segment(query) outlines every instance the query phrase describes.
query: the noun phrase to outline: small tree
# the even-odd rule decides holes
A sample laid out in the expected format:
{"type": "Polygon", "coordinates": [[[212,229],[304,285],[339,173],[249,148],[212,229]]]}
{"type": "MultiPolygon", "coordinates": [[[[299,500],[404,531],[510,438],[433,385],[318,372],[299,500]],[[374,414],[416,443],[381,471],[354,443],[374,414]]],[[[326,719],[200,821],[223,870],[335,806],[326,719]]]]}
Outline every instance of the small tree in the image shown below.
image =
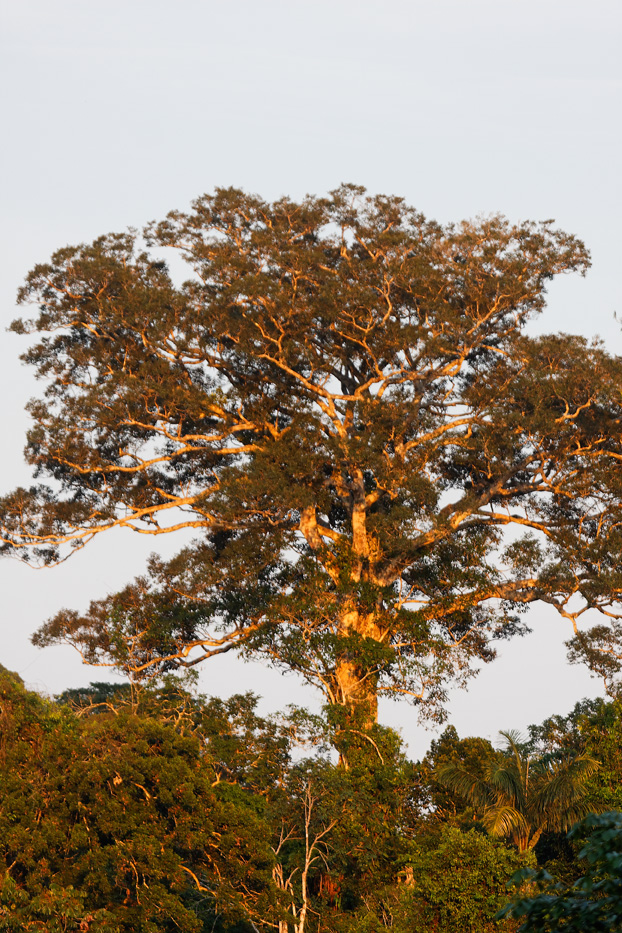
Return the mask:
{"type": "Polygon", "coordinates": [[[485,779],[486,769],[497,756],[497,751],[488,740],[477,737],[467,737],[461,740],[454,726],[450,725],[446,727],[441,736],[430,743],[430,748],[421,762],[416,765],[416,784],[415,795],[424,823],[424,832],[428,832],[449,822],[462,828],[472,828],[474,812],[470,803],[437,779],[437,773],[443,766],[451,763],[460,767],[475,778],[485,779]]]}
{"type": "Polygon", "coordinates": [[[506,900],[508,879],[519,869],[534,864],[534,856],[530,853],[521,855],[474,830],[462,832],[455,827],[445,826],[437,839],[429,840],[423,839],[413,852],[407,874],[407,883],[402,886],[400,902],[395,909],[393,928],[399,933],[440,930],[444,933],[498,933],[515,931],[518,925],[509,918],[502,924],[494,918],[506,900]]]}
{"type": "Polygon", "coordinates": [[[147,576],[81,614],[65,610],[41,629],[38,644],[69,641],[92,663],[118,666],[135,677],[239,649],[301,674],[365,725],[374,721],[378,694],[404,695],[439,716],[448,680],[465,681],[476,663],[494,658],[494,639],[523,631],[520,609],[541,599],[575,622],[587,608],[616,613],[621,589],[621,363],[598,346],[565,334],[534,338],[523,332],[528,321],[544,307],[546,285],[555,275],[587,269],[588,255],[582,243],[547,223],[512,225],[499,216],[445,227],[427,220],[397,197],[366,197],[363,189],[345,185],[326,198],[282,199],[272,204],[234,189],[219,190],[146,229],[147,253],[134,233],[101,237],[90,245],[63,248],[29,274],[19,300],[39,305],[38,318],[14,323],[13,330],[43,336],[23,357],[46,383],[45,395],[28,406],[34,422],[25,452],[41,483],[0,500],[0,537],[7,553],[51,564],[113,526],[153,535],[193,528],[198,539],[168,563],[153,559],[147,576]],[[161,250],[176,250],[186,262],[191,278],[181,288],[172,283],[161,250]]]}
{"type": "Polygon", "coordinates": [[[460,765],[451,762],[441,766],[437,772],[437,780],[469,801],[481,815],[482,822],[492,836],[509,839],[522,852],[533,849],[544,831],[562,832],[567,829],[590,809],[586,797],[586,783],[599,765],[594,759],[581,755],[558,762],[552,762],[542,759],[533,761],[521,748],[520,738],[516,732],[500,732],[506,743],[506,749],[486,765],[484,778],[473,774],[460,765]]]}

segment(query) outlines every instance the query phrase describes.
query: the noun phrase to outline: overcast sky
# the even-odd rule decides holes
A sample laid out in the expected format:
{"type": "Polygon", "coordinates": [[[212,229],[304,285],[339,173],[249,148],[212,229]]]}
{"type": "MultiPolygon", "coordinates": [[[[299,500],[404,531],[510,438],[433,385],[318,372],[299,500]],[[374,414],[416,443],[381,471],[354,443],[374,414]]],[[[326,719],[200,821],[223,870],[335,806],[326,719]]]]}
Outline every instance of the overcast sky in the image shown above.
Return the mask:
{"type": "MultiPolygon", "coordinates": [[[[235,185],[268,197],[322,194],[345,180],[365,185],[370,191],[401,195],[429,216],[444,222],[499,211],[514,220],[555,218],[559,225],[583,238],[593,254],[593,268],[585,279],[571,277],[551,286],[549,308],[535,325],[540,332],[563,330],[602,336],[611,353],[622,353],[622,338],[613,312],[622,310],[620,267],[622,65],[622,7],[618,0],[318,0],[105,0],[5,0],[2,18],[2,228],[0,294],[4,324],[15,316],[14,293],[29,269],[59,247],[149,221],[217,186],[235,185]]],[[[35,571],[9,559],[0,564],[2,632],[0,663],[21,673],[27,682],[49,692],[107,677],[104,672],[83,667],[69,648],[36,650],[28,643],[31,631],[63,605],[76,608],[117,588],[142,569],[153,542],[127,532],[101,538],[59,568],[35,571]]],[[[563,641],[570,635],[554,612],[536,608],[529,615],[535,634],[508,646],[502,658],[485,669],[468,692],[454,695],[449,716],[461,734],[494,735],[501,728],[521,728],[600,690],[583,670],[566,665],[563,641]]],[[[18,359],[23,339],[0,332],[0,380],[4,423],[0,489],[4,492],[29,479],[21,457],[27,421],[22,406],[38,388],[18,359]]],[[[317,702],[294,678],[231,660],[208,662],[200,676],[203,690],[224,695],[251,688],[264,696],[263,710],[277,710],[289,702],[317,702]]],[[[412,707],[383,704],[380,718],[401,729],[414,754],[424,751],[432,733],[422,732],[412,707]]],[[[168,538],[165,553],[174,553],[180,542],[168,538]]]]}

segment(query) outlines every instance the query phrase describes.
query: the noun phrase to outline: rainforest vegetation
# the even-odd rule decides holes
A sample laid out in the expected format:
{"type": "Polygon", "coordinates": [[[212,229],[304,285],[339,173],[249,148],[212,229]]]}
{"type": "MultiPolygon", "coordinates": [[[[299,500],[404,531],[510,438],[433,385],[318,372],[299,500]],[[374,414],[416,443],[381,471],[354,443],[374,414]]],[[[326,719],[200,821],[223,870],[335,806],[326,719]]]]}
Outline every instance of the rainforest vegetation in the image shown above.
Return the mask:
{"type": "Polygon", "coordinates": [[[0,497],[0,551],[37,565],[54,565],[114,527],[154,536],[182,534],[179,552],[170,560],[153,555],[145,574],[79,612],[69,605],[41,624],[36,645],[71,644],[86,662],[125,675],[124,687],[101,682],[46,700],[3,670],[0,749],[0,840],[4,859],[0,930],[174,931],[448,931],[574,928],[594,891],[608,922],[617,916],[612,866],[575,890],[581,859],[607,866],[607,844],[617,844],[620,715],[618,678],[622,665],[622,362],[597,342],[564,333],[533,336],[529,323],[544,310],[548,283],[557,275],[588,270],[590,256],[581,241],[546,222],[512,224],[500,215],[447,226],[430,221],[399,198],[367,195],[361,187],[345,185],[325,197],[270,202],[236,189],[219,189],[142,230],[103,236],[92,243],[61,249],[29,273],[18,299],[36,310],[11,327],[31,339],[22,359],[35,370],[43,392],[30,402],[26,457],[34,482],[0,497]],[[610,699],[563,710],[522,737],[508,723],[497,744],[446,729],[422,762],[409,762],[399,736],[377,722],[379,696],[413,703],[422,718],[443,723],[448,686],[463,685],[496,655],[496,643],[525,635],[538,604],[553,607],[568,626],[568,656],[602,678],[610,699]],[[257,658],[318,688],[325,699],[322,716],[290,708],[277,717],[261,717],[252,693],[223,700],[195,692],[192,671],[227,652],[257,658]],[[522,877],[511,910],[505,882],[522,877]],[[574,915],[565,911],[569,892],[578,896],[574,915]]]}
{"type": "MultiPolygon", "coordinates": [[[[48,700],[26,689],[16,675],[2,669],[0,677],[0,843],[4,872],[0,894],[0,930],[156,933],[167,931],[250,933],[254,930],[304,931],[516,931],[524,917],[494,918],[512,898],[506,884],[517,871],[531,870],[529,888],[517,886],[525,909],[525,892],[571,882],[585,874],[579,858],[585,839],[567,838],[566,829],[583,815],[622,809],[622,709],[617,701],[583,701],[567,716],[554,716],[522,737],[509,734],[496,746],[481,738],[460,738],[449,725],[421,762],[409,761],[396,732],[375,724],[362,739],[358,732],[342,738],[341,762],[331,752],[337,728],[328,716],[313,716],[295,707],[278,716],[260,717],[253,694],[236,695],[226,701],[201,695],[172,675],[133,696],[129,687],[99,683],[48,700]],[[473,777],[460,793],[456,775],[473,777]]],[[[601,852],[600,872],[617,891],[619,880],[601,852]]],[[[609,825],[604,848],[609,857],[612,833],[609,825]]],[[[615,824],[619,848],[622,828],[615,824]]],[[[532,929],[558,929],[546,924],[532,929]]]]}

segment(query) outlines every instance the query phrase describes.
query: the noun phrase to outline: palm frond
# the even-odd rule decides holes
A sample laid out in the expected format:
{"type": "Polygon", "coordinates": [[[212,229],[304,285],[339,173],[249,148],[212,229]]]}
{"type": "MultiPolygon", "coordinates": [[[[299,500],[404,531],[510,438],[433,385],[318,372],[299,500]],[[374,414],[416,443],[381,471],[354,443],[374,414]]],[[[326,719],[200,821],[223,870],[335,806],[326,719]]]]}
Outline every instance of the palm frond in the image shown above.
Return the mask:
{"type": "Polygon", "coordinates": [[[511,751],[520,758],[523,749],[526,743],[525,737],[517,730],[500,730],[498,735],[502,736],[505,741],[505,748],[511,751]]]}
{"type": "Polygon", "coordinates": [[[491,768],[487,776],[490,785],[497,795],[498,801],[522,809],[525,803],[525,795],[521,773],[512,761],[499,763],[491,768]]]}
{"type": "Polygon", "coordinates": [[[530,808],[540,821],[553,831],[564,831],[584,814],[585,807],[582,802],[587,792],[586,783],[599,767],[599,763],[588,756],[583,755],[554,766],[539,775],[538,786],[530,802],[530,808]]]}
{"type": "Polygon", "coordinates": [[[507,837],[519,837],[528,838],[530,833],[530,827],[524,815],[517,808],[507,805],[489,808],[485,813],[482,821],[490,835],[500,838],[507,837]]]}
{"type": "Polygon", "coordinates": [[[505,747],[503,750],[513,758],[517,770],[521,777],[521,781],[526,791],[528,786],[530,763],[530,758],[525,753],[526,740],[518,730],[500,730],[499,734],[505,739],[505,747]]]}
{"type": "Polygon", "coordinates": [[[437,781],[454,793],[471,803],[474,807],[482,809],[494,803],[494,793],[485,781],[469,772],[461,765],[451,762],[440,766],[436,769],[435,776],[437,781]]]}
{"type": "Polygon", "coordinates": [[[566,809],[557,813],[552,812],[549,814],[544,828],[550,832],[566,833],[570,827],[590,814],[596,812],[602,812],[604,805],[599,805],[585,797],[568,805],[566,809]]]}

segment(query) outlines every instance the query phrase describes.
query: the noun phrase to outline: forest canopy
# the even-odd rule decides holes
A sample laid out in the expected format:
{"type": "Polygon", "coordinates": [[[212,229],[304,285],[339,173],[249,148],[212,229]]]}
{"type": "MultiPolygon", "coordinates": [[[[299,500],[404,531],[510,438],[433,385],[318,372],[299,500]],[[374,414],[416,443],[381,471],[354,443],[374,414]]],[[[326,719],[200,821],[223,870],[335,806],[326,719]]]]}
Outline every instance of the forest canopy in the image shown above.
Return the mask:
{"type": "Polygon", "coordinates": [[[377,933],[435,929],[447,933],[515,933],[526,916],[525,933],[559,929],[572,916],[576,929],[618,929],[620,814],[591,817],[567,838],[559,828],[577,814],[577,793],[585,810],[593,814],[622,806],[622,710],[619,702],[588,701],[531,729],[530,735],[496,747],[484,738],[460,738],[451,725],[434,743],[422,762],[409,762],[396,732],[374,724],[366,734],[351,729],[349,748],[338,764],[328,752],[334,728],[327,719],[290,708],[275,716],[260,716],[254,695],[236,695],[226,700],[201,696],[180,678],[169,676],[133,695],[127,684],[96,683],[47,699],[26,689],[18,677],[0,666],[0,932],[5,933],[264,933],[377,933]],[[534,774],[534,789],[513,804],[529,819],[536,817],[541,828],[526,849],[516,837],[516,825],[490,820],[501,804],[509,815],[507,790],[517,772],[534,774]],[[455,793],[446,782],[448,766],[487,781],[495,774],[498,795],[455,793]],[[575,769],[589,758],[593,763],[589,774],[575,769]],[[518,887],[508,891],[508,881],[519,869],[518,887]],[[595,831],[585,849],[585,832],[595,831]]]}

